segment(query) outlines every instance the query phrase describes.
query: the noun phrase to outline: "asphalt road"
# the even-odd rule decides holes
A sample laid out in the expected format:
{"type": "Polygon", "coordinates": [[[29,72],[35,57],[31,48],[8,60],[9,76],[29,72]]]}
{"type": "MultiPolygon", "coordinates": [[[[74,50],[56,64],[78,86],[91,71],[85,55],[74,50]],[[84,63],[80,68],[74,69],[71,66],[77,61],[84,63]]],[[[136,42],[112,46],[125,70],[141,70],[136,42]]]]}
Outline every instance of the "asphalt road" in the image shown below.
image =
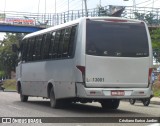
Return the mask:
{"type": "MultiPolygon", "coordinates": [[[[134,105],[130,105],[129,102],[125,101],[121,101],[119,108],[116,110],[104,110],[102,109],[100,104],[98,103],[84,104],[76,103],[78,104],[72,104],[68,107],[61,109],[54,109],[50,108],[49,100],[40,98],[33,97],[29,97],[29,101],[24,103],[20,101],[19,95],[15,92],[0,92],[0,117],[114,117],[160,117],[160,105],[156,104],[151,104],[147,107],[143,106],[143,104],[139,102],[134,105]]],[[[86,125],[84,123],[76,124],[75,123],[71,125],[82,126],[86,125]]],[[[98,123],[100,124],[93,124],[96,125],[107,125],[103,123],[102,124],[98,123]]],[[[126,123],[122,125],[132,125],[130,123],[126,123]]],[[[111,124],[110,122],[110,125],[120,125],[122,124],[111,124]]],[[[143,124],[140,124],[136,123],[137,126],[143,124]]],[[[144,124],[147,125],[152,125],[150,124],[144,124]]],[[[60,125],[59,123],[55,125],[60,125]]],[[[70,124],[66,124],[64,125],[68,125],[70,124]]],[[[88,124],[91,125],[91,124],[92,123],[88,124]]]]}

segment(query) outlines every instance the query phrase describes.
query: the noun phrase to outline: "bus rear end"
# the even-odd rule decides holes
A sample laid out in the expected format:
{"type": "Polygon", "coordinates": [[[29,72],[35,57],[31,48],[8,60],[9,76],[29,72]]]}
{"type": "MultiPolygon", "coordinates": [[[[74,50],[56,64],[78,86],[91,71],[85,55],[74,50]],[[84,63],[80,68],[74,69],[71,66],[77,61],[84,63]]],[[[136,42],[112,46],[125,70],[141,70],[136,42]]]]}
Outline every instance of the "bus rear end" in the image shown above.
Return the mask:
{"type": "Polygon", "coordinates": [[[131,20],[115,18],[103,18],[105,19],[100,18],[96,19],[92,18],[86,20],[86,40],[85,61],[84,72],[82,72],[84,75],[84,85],[78,85],[78,88],[82,91],[78,91],[79,96],[99,100],[102,104],[102,106],[107,106],[104,101],[109,100],[108,103],[113,101],[117,103],[117,100],[127,98],[145,98],[150,97],[151,90],[150,79],[151,74],[152,70],[152,53],[151,42],[148,30],[145,23],[140,21],[131,20]]]}

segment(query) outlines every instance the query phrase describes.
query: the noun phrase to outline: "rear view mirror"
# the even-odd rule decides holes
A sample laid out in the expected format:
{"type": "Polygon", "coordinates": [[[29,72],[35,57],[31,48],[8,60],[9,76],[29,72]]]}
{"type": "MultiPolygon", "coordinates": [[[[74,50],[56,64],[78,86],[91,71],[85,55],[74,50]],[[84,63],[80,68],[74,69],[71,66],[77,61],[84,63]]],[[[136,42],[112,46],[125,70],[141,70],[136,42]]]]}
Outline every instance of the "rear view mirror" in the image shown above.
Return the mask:
{"type": "Polygon", "coordinates": [[[12,44],[12,50],[13,52],[17,52],[19,50],[16,44],[12,44]]]}

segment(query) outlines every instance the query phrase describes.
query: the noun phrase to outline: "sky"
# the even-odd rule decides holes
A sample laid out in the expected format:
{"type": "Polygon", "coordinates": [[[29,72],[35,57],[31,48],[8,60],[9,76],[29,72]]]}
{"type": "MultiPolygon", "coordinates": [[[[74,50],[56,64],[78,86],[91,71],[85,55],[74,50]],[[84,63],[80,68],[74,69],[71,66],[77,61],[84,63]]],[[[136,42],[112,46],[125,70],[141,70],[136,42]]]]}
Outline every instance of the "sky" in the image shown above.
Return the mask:
{"type": "MultiPolygon", "coordinates": [[[[6,0],[1,0],[0,7],[0,13],[2,13],[8,11],[24,12],[39,13],[55,13],[56,10],[56,12],[57,13],[64,12],[68,10],[68,1],[69,1],[69,9],[72,10],[77,10],[82,9],[82,0],[6,0]],[[55,2],[56,4],[56,9],[55,8],[55,2]]],[[[151,7],[160,8],[160,0],[122,0],[87,0],[87,7],[88,9],[95,8],[101,3],[102,6],[112,5],[127,6],[132,6],[136,4],[137,7],[151,7]]],[[[2,33],[0,33],[0,40],[2,40],[4,34],[2,33]]],[[[83,6],[84,8],[84,5],[83,6]]]]}
{"type": "MultiPolygon", "coordinates": [[[[0,9],[0,11],[17,11],[22,12],[45,13],[54,13],[55,11],[55,0],[1,0],[0,9]]],[[[128,6],[132,6],[134,2],[135,1],[136,4],[138,4],[142,2],[145,2],[142,4],[136,6],[148,6],[152,7],[152,6],[160,8],[160,0],[129,0],[128,1],[124,0],[87,0],[88,9],[89,8],[95,8],[100,2],[101,1],[102,6],[111,5],[119,5],[128,6]],[[154,5],[152,4],[153,2],[154,1],[154,5]]],[[[70,10],[74,10],[81,9],[82,7],[82,0],[61,0],[56,0],[56,12],[63,12],[68,10],[68,1],[69,1],[69,4],[70,10]]]]}

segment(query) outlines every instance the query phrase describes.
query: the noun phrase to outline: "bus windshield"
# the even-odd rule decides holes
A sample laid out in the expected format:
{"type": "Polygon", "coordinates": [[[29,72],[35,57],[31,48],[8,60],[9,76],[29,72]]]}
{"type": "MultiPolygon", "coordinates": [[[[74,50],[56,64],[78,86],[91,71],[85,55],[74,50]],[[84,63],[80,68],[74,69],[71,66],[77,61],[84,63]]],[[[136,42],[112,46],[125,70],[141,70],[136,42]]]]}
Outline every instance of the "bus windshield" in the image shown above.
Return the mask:
{"type": "Polygon", "coordinates": [[[102,20],[87,20],[86,33],[86,54],[91,55],[100,56],[104,56],[123,57],[145,57],[149,56],[149,49],[147,33],[145,27],[144,23],[140,23],[122,22],[109,22],[102,20]]]}

